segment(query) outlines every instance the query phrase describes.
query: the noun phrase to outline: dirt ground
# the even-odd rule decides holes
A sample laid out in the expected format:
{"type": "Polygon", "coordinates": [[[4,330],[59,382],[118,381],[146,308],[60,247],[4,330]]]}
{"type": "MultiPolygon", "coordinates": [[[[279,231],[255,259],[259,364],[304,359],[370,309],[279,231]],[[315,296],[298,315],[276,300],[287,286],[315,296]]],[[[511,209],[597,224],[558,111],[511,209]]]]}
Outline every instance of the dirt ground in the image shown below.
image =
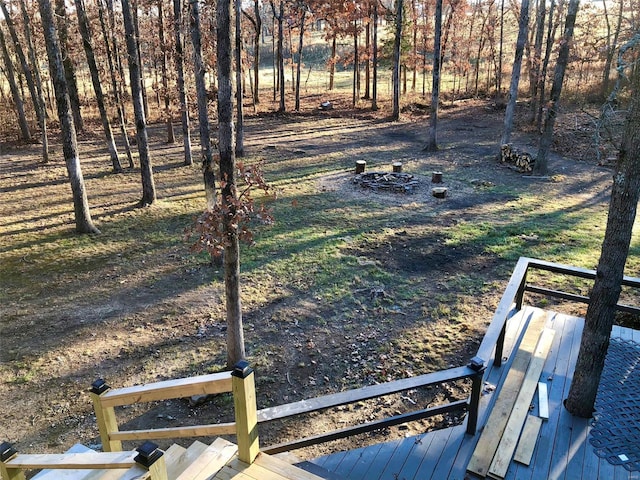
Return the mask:
{"type": "MultiPolygon", "coordinates": [[[[442,109],[438,153],[422,153],[428,118],[420,108],[406,109],[401,122],[389,123],[380,114],[343,108],[338,98],[334,111],[282,115],[266,114],[247,117],[246,145],[248,152],[266,159],[267,176],[285,175],[287,164],[279,165],[278,159],[307,158],[316,195],[333,195],[387,205],[391,216],[389,240],[348,244],[341,253],[356,257],[363,267],[372,264],[387,272],[404,272],[423,293],[424,303],[402,307],[390,285],[377,290],[365,282],[354,290],[354,304],[335,304],[302,285],[291,285],[287,278],[272,278],[260,301],[251,296],[262,288],[256,277],[245,278],[245,322],[248,353],[257,370],[258,402],[261,408],[466,363],[473,356],[513,267],[469,244],[457,249],[444,249],[437,230],[461,221],[493,221],[491,205],[500,205],[512,198],[499,187],[535,189],[542,195],[572,195],[605,205],[611,171],[590,160],[588,126],[591,120],[580,113],[562,116],[560,128],[571,146],[555,145],[565,156],[552,154],[550,177],[541,181],[526,178],[494,160],[504,112],[489,101],[461,101],[442,109]],[[418,191],[409,196],[355,189],[350,181],[354,156],[362,154],[375,161],[375,152],[389,152],[422,181],[418,191]],[[440,321],[431,299],[456,295],[463,322],[440,321]],[[461,271],[477,276],[483,295],[462,291],[446,280],[461,271]],[[445,202],[431,197],[430,171],[442,170],[450,193],[445,202]],[[432,234],[427,237],[411,222],[418,214],[432,234]],[[322,157],[339,158],[340,169],[324,167],[322,157]],[[402,344],[392,335],[399,330],[406,333],[402,344]],[[425,310],[433,321],[424,326],[425,310]],[[419,331],[420,342],[410,340],[419,331]]],[[[0,256],[4,264],[0,313],[0,440],[13,441],[22,452],[61,451],[77,442],[100,447],[87,389],[99,376],[115,387],[211,371],[224,366],[224,320],[221,289],[211,288],[212,267],[192,258],[184,241],[166,243],[150,224],[158,220],[179,233],[190,217],[193,201],[202,195],[198,168],[181,168],[181,148],[163,143],[163,128],[157,124],[150,129],[158,198],[184,211],[173,220],[162,217],[162,208],[140,213],[134,206],[138,191],[138,172],[110,175],[98,133],[81,136],[81,155],[94,218],[99,224],[114,225],[123,218],[139,219],[140,231],[131,231],[129,243],[113,244],[103,239],[94,244],[94,254],[83,259],[86,267],[76,267],[78,259],[60,257],[52,237],[57,235],[81,249],[96,240],[77,240],[72,232],[72,214],[63,162],[58,159],[47,165],[38,165],[38,145],[3,144],[0,154],[0,230],[2,237],[0,256]],[[21,272],[8,279],[9,265],[21,272]],[[44,271],[37,268],[42,261],[49,266],[44,271]]],[[[466,395],[466,385],[450,385],[443,388],[409,392],[265,427],[261,432],[267,444],[310,433],[315,433],[466,395]]],[[[131,425],[167,426],[177,419],[184,424],[217,422],[228,418],[229,402],[223,398],[196,405],[182,400],[155,403],[148,412],[130,407],[119,414],[131,425]]],[[[303,458],[420,432],[435,422],[441,425],[460,421],[452,417],[420,422],[297,452],[303,458]]],[[[535,153],[535,135],[523,127],[513,135],[515,145],[535,153]]],[[[55,159],[62,149],[54,144],[55,159]]]]}

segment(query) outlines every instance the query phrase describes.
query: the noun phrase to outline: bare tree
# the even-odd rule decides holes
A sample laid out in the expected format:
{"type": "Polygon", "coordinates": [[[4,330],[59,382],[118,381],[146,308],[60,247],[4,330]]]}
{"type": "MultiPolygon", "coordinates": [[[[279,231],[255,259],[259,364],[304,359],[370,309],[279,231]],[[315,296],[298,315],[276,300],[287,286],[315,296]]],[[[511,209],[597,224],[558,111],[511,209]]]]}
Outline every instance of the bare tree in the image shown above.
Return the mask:
{"type": "Polygon", "coordinates": [[[237,195],[235,179],[235,161],[233,123],[232,71],[231,73],[232,60],[230,4],[232,0],[218,0],[216,4],[216,17],[217,21],[216,40],[217,73],[218,85],[218,131],[221,179],[221,200],[223,211],[230,213],[224,215],[223,233],[226,238],[224,254],[225,288],[227,329],[227,365],[231,366],[245,357],[239,277],[239,243],[238,232],[232,220],[235,215],[237,195]]]}
{"type": "Polygon", "coordinates": [[[91,217],[78,153],[76,132],[71,110],[61,51],[54,22],[51,4],[49,0],[38,0],[41,19],[43,27],[51,77],[54,85],[58,116],[60,123],[62,134],[63,151],[67,170],[70,180],[73,197],[76,229],[77,233],[101,233],[93,224],[91,217]]]}
{"type": "Polygon", "coordinates": [[[136,127],[136,136],[139,158],[142,182],[142,197],[140,201],[140,206],[147,206],[153,204],[156,200],[156,195],[151,162],[149,155],[148,139],[145,112],[143,102],[140,68],[138,50],[139,49],[138,42],[135,32],[129,0],[122,0],[123,19],[125,28],[125,33],[128,57],[131,91],[136,127]]]}
{"type": "Polygon", "coordinates": [[[550,97],[547,107],[544,125],[544,130],[540,139],[538,152],[534,168],[534,174],[539,175],[546,175],[548,167],[548,154],[551,146],[555,121],[557,114],[565,73],[569,59],[570,44],[573,37],[574,26],[579,5],[579,0],[570,0],[568,7],[563,36],[560,46],[556,64],[550,97]]]}
{"type": "MultiPolygon", "coordinates": [[[[609,343],[617,303],[620,295],[625,263],[628,255],[640,192],[640,138],[637,134],[640,130],[640,72],[636,65],[632,70],[632,97],[627,116],[623,138],[614,175],[606,229],[595,281],[590,297],[576,366],[568,397],[565,401],[566,409],[574,415],[587,418],[592,416],[599,384],[609,343]]],[[[640,35],[636,35],[635,44],[640,43],[640,35]]]]}
{"type": "Polygon", "coordinates": [[[430,121],[427,144],[423,150],[431,152],[438,150],[437,137],[437,129],[440,85],[441,65],[441,47],[442,25],[442,0],[436,0],[435,15],[434,40],[433,72],[432,75],[432,90],[430,112],[430,121]]]}
{"type": "Polygon", "coordinates": [[[252,23],[254,30],[253,46],[254,46],[254,74],[253,83],[254,81],[253,90],[253,102],[256,106],[259,102],[259,80],[260,54],[260,38],[262,31],[262,21],[260,9],[260,4],[259,0],[254,0],[254,16],[252,16],[247,12],[243,10],[243,13],[248,20],[252,23]]]}
{"type": "Polygon", "coordinates": [[[4,0],[0,0],[0,7],[10,34],[13,44],[25,77],[35,111],[38,124],[41,130],[41,134],[43,163],[47,163],[49,154],[46,121],[46,114],[39,75],[37,73],[35,56],[33,49],[28,21],[24,14],[26,7],[22,1],[23,11],[23,17],[25,21],[25,36],[29,45],[31,54],[31,61],[28,63],[26,58],[13,21],[8,10],[4,0]]]}
{"type": "Polygon", "coordinates": [[[242,53],[242,41],[241,18],[242,12],[241,8],[242,0],[234,0],[235,10],[235,45],[236,81],[236,116],[237,128],[235,132],[235,153],[238,158],[244,156],[244,123],[243,100],[243,76],[242,53]]]}
{"type": "Polygon", "coordinates": [[[512,70],[512,74],[509,92],[509,96],[506,109],[504,121],[504,128],[500,143],[502,145],[506,144],[510,142],[513,125],[521,71],[522,61],[525,44],[527,40],[527,34],[529,19],[529,0],[522,0],[519,22],[519,28],[516,46],[515,57],[512,70]]]}
{"type": "Polygon", "coordinates": [[[79,24],[79,28],[88,65],[90,72],[97,104],[99,111],[107,146],[112,163],[114,172],[122,172],[122,167],[120,163],[107,111],[98,68],[94,52],[92,40],[92,36],[83,1],[81,0],[75,0],[77,18],[79,24]]]}
{"type": "Polygon", "coordinates": [[[24,108],[24,103],[20,93],[16,79],[15,72],[6,43],[5,37],[1,27],[0,28],[0,47],[6,71],[6,75],[9,85],[14,105],[16,109],[18,122],[20,129],[22,141],[31,141],[31,134],[24,108]]]}
{"type": "Polygon", "coordinates": [[[81,109],[75,69],[69,50],[68,45],[69,39],[68,30],[66,9],[64,0],[55,0],[55,11],[57,22],[58,34],[60,41],[60,46],[62,55],[66,81],[75,125],[77,130],[81,131],[84,130],[83,119],[81,113],[81,109]]]}
{"type": "Polygon", "coordinates": [[[168,61],[167,50],[167,44],[164,31],[164,17],[163,0],[157,0],[158,14],[159,40],[160,41],[161,57],[162,86],[164,101],[164,112],[167,131],[167,143],[171,144],[175,142],[175,138],[170,105],[170,97],[168,81],[168,72],[167,65],[168,61]]]}
{"type": "Polygon", "coordinates": [[[401,0],[396,1],[395,24],[395,32],[393,52],[393,91],[392,114],[391,118],[394,120],[398,120],[400,116],[400,64],[402,36],[403,12],[403,1],[401,0]]]}
{"type": "Polygon", "coordinates": [[[202,56],[202,50],[200,26],[200,7],[199,0],[190,0],[190,24],[191,38],[193,47],[194,69],[197,97],[199,129],[200,134],[201,154],[201,160],[205,192],[208,208],[213,207],[216,203],[215,177],[212,146],[210,134],[207,100],[208,102],[205,80],[205,68],[202,56]]]}
{"type": "MultiPolygon", "coordinates": [[[[110,41],[104,13],[104,8],[102,4],[102,0],[97,0],[98,12],[108,64],[108,69],[111,82],[111,93],[115,101],[121,134],[125,151],[129,164],[129,168],[134,168],[134,163],[131,148],[126,128],[126,124],[124,104],[119,84],[117,77],[116,64],[119,64],[119,55],[117,55],[117,42],[115,30],[115,21],[113,9],[113,4],[111,0],[107,0],[108,15],[109,27],[112,32],[110,41]],[[114,60],[114,56],[118,58],[114,60]]],[[[121,74],[122,83],[124,83],[124,77],[121,74]]]]}
{"type": "Polygon", "coordinates": [[[182,0],[173,0],[174,24],[175,51],[176,79],[180,105],[183,140],[184,156],[184,165],[192,165],[193,161],[191,147],[190,123],[185,84],[184,65],[184,42],[182,34],[182,0]]]}

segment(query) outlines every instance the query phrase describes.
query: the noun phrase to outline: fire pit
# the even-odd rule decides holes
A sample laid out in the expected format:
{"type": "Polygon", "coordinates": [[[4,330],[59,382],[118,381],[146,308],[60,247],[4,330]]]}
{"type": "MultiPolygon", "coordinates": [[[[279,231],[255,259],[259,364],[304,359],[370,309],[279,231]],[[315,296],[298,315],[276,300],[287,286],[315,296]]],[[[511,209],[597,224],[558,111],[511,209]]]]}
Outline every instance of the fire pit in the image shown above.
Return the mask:
{"type": "Polygon", "coordinates": [[[353,179],[353,183],[359,185],[363,188],[378,190],[389,191],[399,193],[408,193],[413,192],[415,188],[419,186],[419,182],[415,180],[413,175],[399,172],[369,172],[355,175],[353,179]]]}

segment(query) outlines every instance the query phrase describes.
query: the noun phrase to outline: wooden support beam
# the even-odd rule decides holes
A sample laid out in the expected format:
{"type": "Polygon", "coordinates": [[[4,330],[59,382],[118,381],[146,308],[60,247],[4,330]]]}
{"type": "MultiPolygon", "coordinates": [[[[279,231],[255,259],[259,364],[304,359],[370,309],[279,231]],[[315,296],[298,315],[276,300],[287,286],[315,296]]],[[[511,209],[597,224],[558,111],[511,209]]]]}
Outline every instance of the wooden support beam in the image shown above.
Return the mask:
{"type": "Polygon", "coordinates": [[[528,466],[530,464],[531,460],[542,424],[542,418],[531,415],[529,415],[525,423],[514,457],[514,461],[515,461],[528,466]]]}
{"type": "Polygon", "coordinates": [[[490,466],[514,405],[534,350],[546,321],[546,314],[541,312],[534,315],[529,324],[508,372],[507,376],[499,392],[498,396],[466,470],[484,478],[488,473],[490,466]]]}
{"type": "Polygon", "coordinates": [[[238,458],[245,463],[251,464],[259,452],[257,409],[254,374],[253,370],[249,366],[248,362],[244,361],[240,361],[234,368],[232,372],[232,384],[235,412],[237,442],[238,446],[238,458]]]}
{"type": "Polygon", "coordinates": [[[505,477],[525,421],[541,374],[548,354],[552,345],[555,332],[550,329],[544,329],[534,355],[531,361],[521,388],[492,462],[489,469],[489,475],[493,478],[501,479],[505,477]]]}
{"type": "Polygon", "coordinates": [[[110,432],[109,437],[111,441],[158,439],[187,438],[202,436],[212,436],[236,434],[236,425],[233,421],[229,423],[175,427],[171,427],[154,429],[110,432]]]}
{"type": "Polygon", "coordinates": [[[110,435],[115,432],[118,432],[119,429],[115,413],[114,407],[105,407],[102,403],[102,396],[104,392],[101,394],[91,391],[90,394],[93,404],[98,428],[102,444],[102,448],[104,452],[118,452],[123,450],[122,444],[121,440],[111,439],[110,435]]]}
{"type": "Polygon", "coordinates": [[[231,380],[230,371],[212,374],[164,381],[142,385],[109,390],[102,395],[102,403],[104,407],[125,405],[177,398],[183,398],[198,395],[206,395],[231,392],[231,380]]]}

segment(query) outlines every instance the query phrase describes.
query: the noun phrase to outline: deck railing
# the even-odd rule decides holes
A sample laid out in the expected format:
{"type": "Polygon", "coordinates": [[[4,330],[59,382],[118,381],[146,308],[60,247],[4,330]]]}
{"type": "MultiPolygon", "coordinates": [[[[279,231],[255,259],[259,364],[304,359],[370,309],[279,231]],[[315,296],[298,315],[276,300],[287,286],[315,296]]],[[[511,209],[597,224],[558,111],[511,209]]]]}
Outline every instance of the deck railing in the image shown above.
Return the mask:
{"type": "MultiPolygon", "coordinates": [[[[518,261],[476,354],[467,365],[379,384],[303,400],[255,411],[255,396],[245,396],[239,401],[234,387],[236,422],[220,424],[133,431],[119,431],[113,407],[122,405],[202,394],[212,394],[231,391],[233,375],[229,372],[157,383],[140,387],[132,387],[111,391],[98,384],[94,385],[93,397],[104,450],[109,451],[122,450],[121,441],[151,438],[173,438],[231,434],[236,434],[240,450],[243,444],[251,445],[253,456],[257,445],[257,429],[254,425],[325,410],[414,389],[444,384],[467,379],[472,383],[468,398],[385,418],[262,448],[265,453],[279,453],[409,422],[451,412],[467,412],[467,433],[472,435],[476,433],[482,384],[485,370],[491,365],[501,367],[507,322],[522,307],[525,291],[561,299],[589,303],[588,297],[527,284],[529,270],[542,270],[578,278],[595,279],[595,271],[523,257],[518,261]],[[248,411],[250,420],[243,433],[238,430],[239,418],[248,411]]],[[[640,289],[640,278],[624,277],[623,285],[640,289]]],[[[639,314],[640,308],[618,304],[619,310],[639,314]]]]}

